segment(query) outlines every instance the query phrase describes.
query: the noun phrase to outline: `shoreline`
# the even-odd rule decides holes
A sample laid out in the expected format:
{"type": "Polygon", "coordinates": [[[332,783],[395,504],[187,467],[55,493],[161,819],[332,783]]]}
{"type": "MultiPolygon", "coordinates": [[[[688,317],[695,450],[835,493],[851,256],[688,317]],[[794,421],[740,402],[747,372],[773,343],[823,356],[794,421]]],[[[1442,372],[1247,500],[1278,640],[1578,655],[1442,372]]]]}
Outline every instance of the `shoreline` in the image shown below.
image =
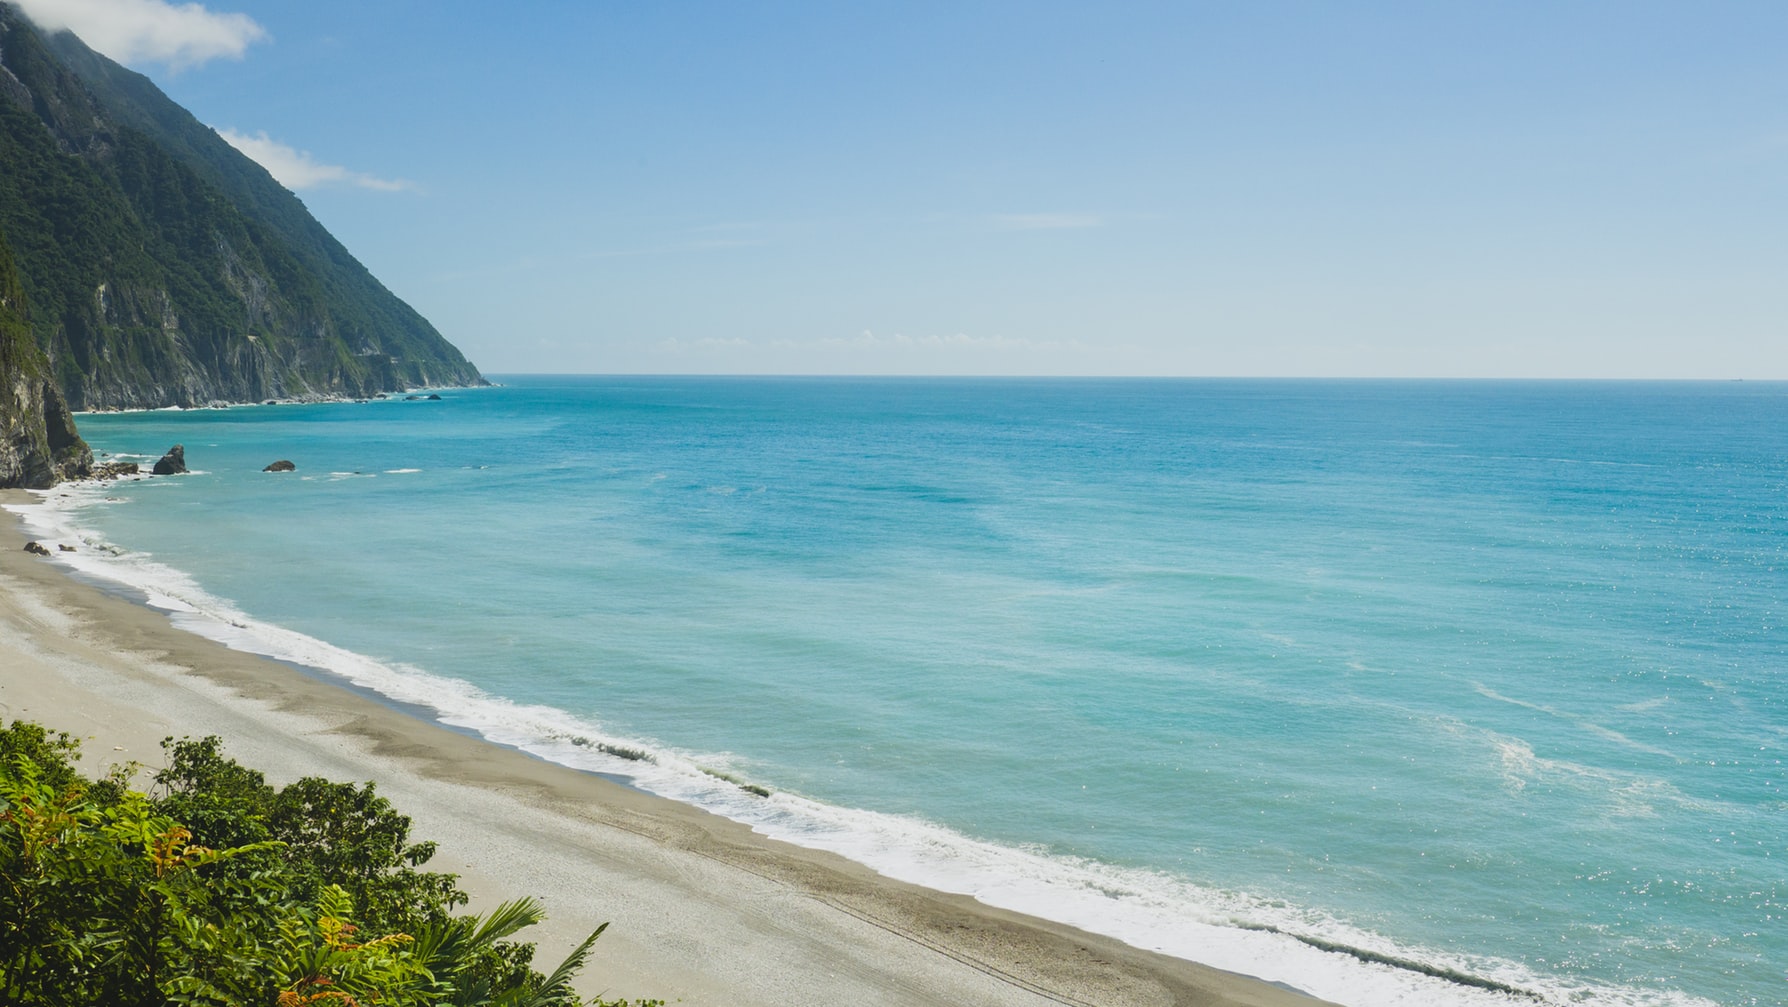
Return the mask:
{"type": "MultiPolygon", "coordinates": [[[[538,962],[550,966],[601,922],[611,921],[578,985],[586,995],[649,997],[693,1004],[1056,1004],[1305,1007],[1323,1002],[1271,983],[1144,950],[1071,927],[884,877],[840,856],[769,839],[736,822],[426,720],[272,660],[240,652],[175,627],[164,613],[83,582],[66,568],[25,552],[20,517],[9,513],[0,528],[0,717],[32,720],[82,737],[87,771],[133,760],[156,767],[162,736],[218,734],[228,754],[280,784],[307,774],[374,783],[414,824],[414,836],[440,844],[431,868],[458,873],[476,912],[527,894],[542,900],[549,920],[521,935],[540,944],[538,962]]],[[[24,491],[0,491],[0,504],[32,502],[24,491]]]]}
{"type": "Polygon", "coordinates": [[[93,409],[71,410],[72,417],[103,416],[159,412],[216,411],[277,406],[290,406],[332,404],[369,404],[376,401],[411,401],[427,397],[425,393],[437,393],[443,391],[473,391],[501,386],[497,383],[486,380],[483,384],[426,386],[393,391],[382,391],[363,397],[332,393],[313,393],[255,401],[212,400],[201,404],[130,407],[110,407],[93,409]]]}

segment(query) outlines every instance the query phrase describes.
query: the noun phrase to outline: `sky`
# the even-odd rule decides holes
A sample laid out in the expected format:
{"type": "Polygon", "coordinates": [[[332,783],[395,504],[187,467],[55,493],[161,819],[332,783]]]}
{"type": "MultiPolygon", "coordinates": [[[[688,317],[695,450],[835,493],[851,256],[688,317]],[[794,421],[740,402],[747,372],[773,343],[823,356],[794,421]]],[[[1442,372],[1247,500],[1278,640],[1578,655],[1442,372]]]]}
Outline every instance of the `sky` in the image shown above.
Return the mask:
{"type": "Polygon", "coordinates": [[[1788,379],[1788,3],[1765,2],[1105,2],[459,2],[455,0],[24,0],[20,6],[137,70],[275,174],[388,287],[423,313],[485,372],[1291,376],[1788,379]]]}

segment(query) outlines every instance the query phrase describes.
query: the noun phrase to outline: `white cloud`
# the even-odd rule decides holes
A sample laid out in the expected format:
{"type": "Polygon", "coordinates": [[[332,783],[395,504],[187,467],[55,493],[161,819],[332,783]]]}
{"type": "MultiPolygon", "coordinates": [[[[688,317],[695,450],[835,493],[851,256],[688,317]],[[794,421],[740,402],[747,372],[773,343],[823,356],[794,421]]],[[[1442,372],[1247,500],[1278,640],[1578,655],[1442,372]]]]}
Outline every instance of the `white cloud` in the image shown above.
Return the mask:
{"type": "Polygon", "coordinates": [[[264,131],[251,135],[214,127],[220,136],[240,151],[263,166],[280,183],[293,190],[300,190],[340,184],[388,192],[415,190],[415,184],[402,180],[390,180],[350,170],[344,167],[319,163],[310,154],[274,140],[264,131]]]}
{"type": "Polygon", "coordinates": [[[1031,213],[1027,214],[1002,214],[991,217],[996,227],[1008,230],[1039,230],[1092,228],[1101,226],[1106,222],[1101,215],[1081,213],[1031,213]]]}
{"type": "Polygon", "coordinates": [[[176,6],[163,0],[14,0],[17,5],[42,29],[73,31],[86,45],[127,66],[144,60],[164,63],[175,69],[197,65],[216,58],[241,59],[248,45],[269,38],[266,30],[246,14],[212,12],[196,2],[176,6]]]}

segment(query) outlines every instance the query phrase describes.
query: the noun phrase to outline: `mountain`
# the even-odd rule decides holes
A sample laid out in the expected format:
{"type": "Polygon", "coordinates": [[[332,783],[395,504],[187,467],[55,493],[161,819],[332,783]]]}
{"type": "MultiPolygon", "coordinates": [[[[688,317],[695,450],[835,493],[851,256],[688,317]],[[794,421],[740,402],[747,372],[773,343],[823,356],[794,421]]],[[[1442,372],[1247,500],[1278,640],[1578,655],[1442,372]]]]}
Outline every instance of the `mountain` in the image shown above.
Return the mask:
{"type": "Polygon", "coordinates": [[[35,342],[43,351],[56,385],[74,410],[160,407],[292,397],[360,397],[412,387],[483,383],[477,371],[428,321],[385,288],[269,174],[164,95],[152,82],[93,51],[69,32],[43,33],[15,7],[0,1],[0,231],[10,240],[35,342]]]}

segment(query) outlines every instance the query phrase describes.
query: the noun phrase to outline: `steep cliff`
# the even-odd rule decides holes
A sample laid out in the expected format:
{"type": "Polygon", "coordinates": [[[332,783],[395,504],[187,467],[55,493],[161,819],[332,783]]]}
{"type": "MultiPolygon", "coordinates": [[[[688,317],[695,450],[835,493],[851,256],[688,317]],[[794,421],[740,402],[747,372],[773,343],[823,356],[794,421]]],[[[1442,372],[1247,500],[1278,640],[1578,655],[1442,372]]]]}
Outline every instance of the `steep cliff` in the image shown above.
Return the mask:
{"type": "Polygon", "coordinates": [[[69,409],[49,372],[47,361],[32,336],[27,303],[19,283],[13,256],[4,236],[0,232],[0,488],[45,488],[60,480],[86,474],[92,464],[91,452],[76,432],[69,409]]]}
{"type": "Polygon", "coordinates": [[[477,370],[422,317],[384,287],[309,215],[298,198],[140,76],[97,54],[67,32],[45,35],[12,6],[0,2],[0,227],[11,239],[31,315],[31,330],[68,402],[76,409],[151,407],[306,396],[363,396],[415,386],[481,384],[477,370]]]}

